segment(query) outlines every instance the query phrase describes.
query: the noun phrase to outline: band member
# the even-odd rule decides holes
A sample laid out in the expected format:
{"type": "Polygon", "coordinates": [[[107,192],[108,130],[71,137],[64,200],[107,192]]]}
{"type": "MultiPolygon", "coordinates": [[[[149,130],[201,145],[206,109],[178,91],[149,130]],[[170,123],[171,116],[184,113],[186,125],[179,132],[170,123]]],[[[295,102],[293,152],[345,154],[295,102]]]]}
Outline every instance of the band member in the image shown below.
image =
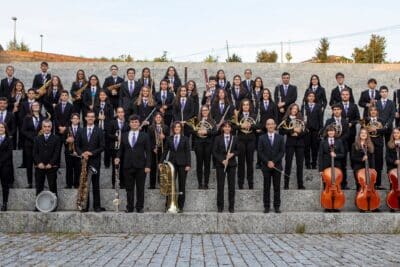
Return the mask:
{"type": "Polygon", "coordinates": [[[268,88],[264,88],[262,92],[262,99],[260,102],[260,108],[259,106],[260,112],[260,119],[259,123],[260,127],[258,128],[262,129],[263,127],[261,126],[266,125],[266,121],[271,118],[272,119],[276,122],[278,121],[278,112],[277,105],[273,102],[270,90],[268,88]]]}
{"type": "MultiPolygon", "coordinates": [[[[76,151],[78,155],[83,157],[84,159],[88,161],[88,167],[91,166],[97,170],[97,173],[93,173],[91,181],[92,183],[93,207],[95,212],[101,212],[106,210],[101,207],[100,198],[100,187],[99,183],[100,179],[101,153],[104,149],[104,138],[103,131],[94,125],[96,117],[94,111],[88,111],[85,118],[86,120],[86,126],[79,133],[77,137],[76,144],[76,151]]],[[[88,211],[90,204],[88,195],[88,202],[86,209],[83,211],[88,211]]]]}
{"type": "Polygon", "coordinates": [[[35,91],[45,84],[45,83],[51,79],[51,75],[48,71],[49,66],[47,62],[41,62],[40,66],[41,72],[41,73],[35,75],[34,78],[32,86],[32,88],[36,90],[35,91]]]}
{"type": "Polygon", "coordinates": [[[83,115],[86,116],[87,111],[93,111],[94,105],[97,100],[98,102],[98,96],[101,89],[98,77],[95,75],[91,75],[89,78],[89,83],[88,87],[83,91],[82,101],[83,99],[83,115]]]}
{"type": "Polygon", "coordinates": [[[400,163],[400,160],[398,160],[397,155],[397,148],[400,147],[400,129],[398,128],[394,128],[392,132],[391,137],[387,145],[386,152],[386,160],[387,172],[389,173],[392,169],[396,169],[400,163]]]}
{"type": "Polygon", "coordinates": [[[15,86],[15,85],[18,80],[18,79],[14,77],[14,67],[10,65],[9,64],[6,68],[5,73],[6,71],[6,77],[0,81],[0,97],[5,97],[9,98],[12,90],[15,86]]]}
{"type": "Polygon", "coordinates": [[[280,195],[280,184],[282,169],[282,161],[285,151],[285,147],[284,138],[280,135],[276,133],[276,122],[271,118],[266,121],[265,127],[268,133],[261,135],[258,145],[258,154],[260,155],[261,163],[261,168],[263,175],[264,179],[263,188],[263,193],[264,213],[268,213],[270,209],[270,195],[271,181],[273,185],[274,195],[273,203],[274,209],[276,213],[280,213],[280,206],[281,202],[280,195]]]}
{"type": "Polygon", "coordinates": [[[174,100],[173,109],[173,115],[174,121],[178,121],[182,123],[184,125],[183,134],[187,137],[191,136],[190,135],[190,129],[188,125],[187,126],[185,122],[195,116],[194,109],[194,104],[192,98],[188,98],[187,95],[187,89],[185,86],[181,86],[178,90],[176,96],[174,100]]]}
{"type": "Polygon", "coordinates": [[[252,78],[252,73],[251,69],[245,69],[244,74],[245,78],[246,79],[242,81],[242,84],[245,89],[247,89],[248,94],[251,94],[255,85],[254,81],[250,78],[252,78]]]}
{"type": "MultiPolygon", "coordinates": [[[[399,127],[400,123],[400,89],[396,89],[394,92],[393,98],[393,102],[394,102],[396,108],[395,119],[395,126],[398,127],[399,127]]],[[[399,82],[400,84],[400,80],[399,78],[399,82]]]]}
{"type": "Polygon", "coordinates": [[[158,166],[161,162],[166,143],[166,139],[169,134],[169,128],[164,122],[163,117],[161,113],[157,112],[153,118],[153,123],[149,127],[149,131],[150,143],[152,150],[151,164],[150,181],[149,189],[156,189],[156,184],[158,177],[158,166]]]}
{"type": "Polygon", "coordinates": [[[77,157],[76,148],[76,141],[77,137],[80,133],[81,129],[80,124],[80,115],[77,113],[73,113],[70,117],[70,125],[67,130],[65,134],[65,143],[64,150],[65,154],[66,170],[66,189],[79,188],[80,177],[81,169],[81,158],[77,157]]]}
{"type": "Polygon", "coordinates": [[[349,101],[352,103],[355,103],[352,90],[349,86],[345,84],[345,77],[343,73],[339,72],[335,74],[335,76],[337,84],[338,84],[335,88],[331,90],[331,93],[329,105],[332,106],[341,102],[342,101],[341,96],[341,94],[342,90],[346,88],[349,91],[350,95],[349,101]]]}
{"type": "Polygon", "coordinates": [[[212,103],[211,110],[211,116],[212,118],[217,124],[216,130],[219,131],[224,121],[228,121],[232,118],[235,107],[231,104],[228,98],[228,94],[229,93],[224,90],[218,90],[217,96],[212,103]],[[228,111],[226,110],[229,109],[228,111]]]}
{"type": "Polygon", "coordinates": [[[374,146],[371,140],[367,128],[361,128],[359,133],[355,141],[352,146],[351,155],[351,163],[354,174],[356,186],[356,190],[359,191],[360,185],[357,179],[357,172],[361,169],[365,168],[365,161],[368,160],[370,168],[374,168],[374,146]],[[367,150],[367,155],[365,155],[365,150],[367,150]]]}
{"type": "Polygon", "coordinates": [[[201,109],[198,119],[199,123],[207,124],[209,127],[201,126],[196,126],[199,128],[192,132],[192,136],[194,145],[194,149],[196,156],[196,169],[199,189],[208,189],[208,186],[210,174],[210,166],[212,150],[213,138],[216,133],[215,128],[215,123],[211,116],[210,111],[208,106],[204,105],[201,109]]]}
{"type": "MultiPolygon", "coordinates": [[[[187,174],[191,167],[191,159],[190,146],[189,139],[183,135],[183,129],[182,125],[179,120],[173,123],[172,131],[173,135],[168,137],[166,143],[164,153],[162,158],[164,161],[167,157],[168,151],[169,153],[168,159],[174,166],[177,174],[178,180],[178,190],[179,194],[178,199],[178,208],[180,213],[183,212],[184,205],[185,201],[185,192],[186,178],[187,174]]],[[[184,88],[183,86],[179,89],[184,88]]]]}
{"type": "MultiPolygon", "coordinates": [[[[352,144],[354,143],[356,135],[356,128],[357,124],[360,120],[360,115],[359,111],[358,106],[350,101],[350,92],[348,88],[345,88],[341,90],[342,103],[341,101],[340,105],[342,109],[342,117],[346,119],[348,123],[349,133],[348,138],[346,143],[347,143],[346,151],[351,151],[352,149],[352,144]]],[[[347,152],[345,156],[346,157],[347,156],[347,152]]]]}
{"type": "Polygon", "coordinates": [[[9,138],[12,139],[17,138],[16,133],[17,132],[16,121],[13,112],[8,112],[7,109],[8,105],[8,101],[7,98],[4,97],[0,97],[0,123],[4,123],[6,124],[9,138]]]}
{"type": "Polygon", "coordinates": [[[163,116],[165,125],[170,126],[173,119],[173,115],[172,113],[173,109],[174,95],[172,92],[168,91],[168,80],[161,80],[160,83],[160,91],[156,93],[155,98],[159,112],[164,115],[163,116]]]}
{"type": "Polygon", "coordinates": [[[376,79],[373,78],[368,80],[368,85],[369,89],[362,91],[360,97],[358,105],[364,108],[363,114],[363,118],[366,118],[368,115],[368,109],[373,106],[375,106],[377,102],[381,97],[378,90],[376,89],[377,83],[376,79]]]}
{"type": "Polygon", "coordinates": [[[342,170],[343,175],[343,179],[341,185],[342,189],[348,190],[349,188],[347,184],[347,173],[346,168],[347,164],[346,157],[348,150],[348,146],[347,141],[349,137],[349,127],[348,129],[349,124],[347,120],[343,117],[342,116],[342,108],[340,104],[336,104],[332,106],[333,116],[325,121],[325,129],[329,126],[334,126],[337,132],[336,133],[336,138],[341,140],[342,143],[344,148],[344,155],[341,159],[341,165],[340,169],[342,170]]]}
{"type": "Polygon", "coordinates": [[[257,115],[260,102],[262,99],[262,93],[264,88],[263,81],[261,78],[262,77],[256,77],[254,81],[254,87],[252,93],[249,95],[251,95],[251,99],[253,103],[253,105],[255,109],[255,112],[257,115]]]}
{"type": "Polygon", "coordinates": [[[170,92],[177,93],[178,88],[182,85],[181,79],[180,79],[175,67],[173,66],[169,66],[163,79],[169,81],[168,87],[170,92]]]}
{"type": "Polygon", "coordinates": [[[129,114],[135,114],[139,116],[142,123],[142,127],[140,128],[147,132],[147,128],[150,123],[152,119],[153,118],[147,118],[156,107],[156,103],[153,96],[150,91],[150,88],[146,86],[142,87],[142,88],[138,98],[137,99],[131,106],[129,112],[129,114]]]}
{"type": "Polygon", "coordinates": [[[233,78],[233,86],[231,87],[230,96],[232,105],[238,110],[240,106],[241,101],[246,98],[251,98],[251,95],[243,85],[240,75],[235,75],[233,78]]]}
{"type": "Polygon", "coordinates": [[[390,138],[393,128],[393,122],[395,118],[396,109],[395,105],[393,101],[388,99],[388,87],[384,85],[382,86],[381,86],[379,90],[381,98],[380,100],[376,102],[376,106],[378,110],[379,114],[379,118],[382,120],[385,131],[384,136],[386,145],[390,138]]]}
{"type": "Polygon", "coordinates": [[[2,188],[2,194],[3,202],[1,207],[1,211],[7,211],[7,207],[9,192],[10,185],[13,181],[13,153],[12,155],[13,145],[12,140],[7,135],[6,126],[4,123],[0,123],[0,180],[2,188]]]}
{"type": "Polygon", "coordinates": [[[136,208],[137,213],[143,213],[144,203],[144,194],[145,178],[146,174],[150,172],[151,158],[151,148],[149,138],[147,134],[139,129],[140,125],[140,118],[136,115],[132,115],[129,119],[130,132],[125,132],[122,136],[120,149],[117,153],[117,158],[114,160],[116,165],[120,164],[120,159],[124,160],[123,169],[124,182],[127,194],[127,208],[126,212],[131,213],[136,208]],[[137,197],[136,201],[136,205],[134,205],[134,192],[136,186],[136,193],[137,197]]]}
{"type": "Polygon", "coordinates": [[[75,80],[72,84],[70,91],[71,96],[73,100],[73,102],[74,112],[80,114],[83,108],[82,96],[83,92],[82,88],[86,88],[88,85],[88,81],[86,80],[86,76],[84,70],[81,69],[77,71],[75,80]]]}
{"type": "Polygon", "coordinates": [[[320,140],[319,135],[323,126],[323,111],[324,107],[317,101],[316,93],[312,90],[308,92],[301,112],[306,119],[305,124],[307,130],[304,135],[305,153],[305,163],[306,169],[317,169],[317,160],[320,140]]]}
{"type": "Polygon", "coordinates": [[[126,111],[129,107],[130,103],[131,103],[135,102],[139,95],[140,91],[142,87],[141,87],[139,82],[135,81],[135,76],[136,70],[133,68],[128,68],[126,74],[127,72],[127,81],[125,81],[121,84],[119,106],[125,107],[126,111]]]}
{"type": "Polygon", "coordinates": [[[64,138],[68,130],[70,123],[71,116],[73,112],[73,108],[74,109],[72,104],[68,102],[69,96],[69,94],[67,90],[63,90],[61,93],[60,98],[60,102],[56,105],[55,109],[54,122],[55,131],[61,138],[62,136],[61,141],[64,141],[65,138],[64,138]]]}
{"type": "Polygon", "coordinates": [[[230,82],[226,78],[224,70],[221,69],[217,71],[216,77],[217,81],[217,86],[216,84],[217,89],[223,89],[228,92],[230,91],[231,86],[230,82]]]}
{"type": "MultiPolygon", "coordinates": [[[[115,159],[117,155],[120,145],[122,134],[129,131],[129,126],[125,119],[125,112],[123,107],[118,107],[116,111],[117,117],[109,123],[109,129],[106,131],[107,135],[107,139],[109,140],[109,144],[111,152],[112,174],[112,184],[113,190],[115,187],[115,176],[116,172],[115,159]]],[[[125,188],[123,173],[120,173],[120,188],[125,188]]],[[[123,168],[123,160],[121,160],[120,165],[120,170],[124,169],[123,168]]]]}
{"type": "Polygon", "coordinates": [[[22,128],[25,117],[30,116],[31,116],[31,107],[32,105],[35,101],[35,92],[33,88],[30,88],[27,93],[27,100],[22,103],[21,110],[19,115],[20,131],[20,135],[22,140],[21,144],[23,151],[23,159],[22,164],[17,168],[26,168],[25,160],[26,158],[24,146],[24,140],[25,138],[23,133],[22,132],[22,128]]]}
{"type": "Polygon", "coordinates": [[[138,88],[143,88],[141,87],[146,86],[150,88],[151,88],[151,92],[154,97],[155,93],[155,85],[154,80],[151,76],[150,68],[146,67],[142,69],[141,79],[140,77],[138,81],[140,87],[138,88]]]}
{"type": "Polygon", "coordinates": [[[234,214],[235,194],[235,180],[236,168],[237,164],[236,157],[238,154],[238,150],[237,137],[232,134],[232,128],[229,122],[225,121],[222,126],[222,134],[216,137],[213,144],[212,153],[216,160],[217,189],[217,208],[219,213],[223,211],[224,205],[224,196],[225,178],[227,178],[228,190],[229,212],[234,214]]]}
{"type": "Polygon", "coordinates": [[[47,111],[54,119],[54,109],[57,104],[58,104],[61,93],[64,89],[60,79],[58,76],[52,76],[50,84],[47,90],[46,94],[43,98],[43,104],[47,111]]]}
{"type": "Polygon", "coordinates": [[[23,117],[21,117],[22,113],[22,106],[26,99],[26,97],[24,85],[21,81],[16,81],[15,84],[14,88],[12,89],[11,94],[9,100],[8,110],[14,114],[15,121],[16,125],[16,132],[13,139],[14,149],[19,148],[17,149],[22,149],[23,145],[23,137],[21,133],[21,129],[22,125],[23,117]],[[18,145],[17,143],[18,140],[18,145]]]}
{"type": "Polygon", "coordinates": [[[245,99],[241,102],[239,110],[234,116],[234,127],[237,131],[238,141],[238,185],[239,189],[243,189],[245,173],[245,168],[247,173],[247,180],[249,189],[254,189],[254,168],[253,170],[254,153],[256,145],[256,140],[255,131],[257,126],[255,122],[256,115],[249,99],[245,99]]]}
{"type": "Polygon", "coordinates": [[[118,67],[115,65],[111,65],[110,69],[111,73],[111,76],[107,77],[104,82],[102,88],[107,91],[108,97],[109,95],[110,102],[114,110],[117,108],[119,104],[120,92],[120,87],[124,81],[124,79],[118,76],[118,67]]]}
{"type": "Polygon", "coordinates": [[[217,82],[216,77],[212,76],[210,76],[207,85],[208,85],[208,89],[203,92],[202,100],[201,104],[204,105],[211,105],[218,91],[216,87],[217,82]]]}
{"type": "Polygon", "coordinates": [[[303,175],[304,153],[304,141],[305,129],[301,127],[304,125],[303,117],[297,104],[294,103],[289,106],[283,119],[279,127],[280,133],[287,136],[285,148],[285,173],[284,188],[285,190],[289,189],[289,179],[291,172],[293,157],[295,153],[296,159],[296,172],[298,189],[305,189],[303,182],[303,175]],[[291,127],[291,123],[295,124],[291,127]]]}
{"type": "Polygon", "coordinates": [[[322,112],[324,112],[326,108],[327,104],[327,100],[325,90],[326,89],[321,86],[319,76],[315,74],[313,74],[310,79],[309,87],[306,90],[304,95],[303,102],[307,102],[307,99],[308,93],[313,92],[315,95],[316,100],[314,101],[318,103],[318,104],[322,106],[322,112]]]}
{"type": "Polygon", "coordinates": [[[287,71],[281,74],[282,84],[275,87],[274,95],[275,103],[277,103],[278,109],[279,110],[278,117],[278,121],[281,122],[287,110],[290,105],[296,102],[297,98],[297,88],[295,85],[291,85],[290,82],[290,75],[287,71]]]}
{"type": "Polygon", "coordinates": [[[187,83],[187,94],[190,99],[191,97],[194,104],[194,114],[198,114],[199,113],[200,105],[199,97],[196,84],[194,80],[189,80],[187,83]]]}

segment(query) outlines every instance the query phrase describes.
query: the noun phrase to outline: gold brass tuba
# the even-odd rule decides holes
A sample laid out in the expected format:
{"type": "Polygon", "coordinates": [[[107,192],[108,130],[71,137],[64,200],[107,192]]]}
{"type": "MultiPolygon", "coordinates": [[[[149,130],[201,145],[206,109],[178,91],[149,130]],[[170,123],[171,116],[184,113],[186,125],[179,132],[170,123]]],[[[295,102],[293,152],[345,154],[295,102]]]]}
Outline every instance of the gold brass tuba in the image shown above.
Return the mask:
{"type": "Polygon", "coordinates": [[[169,197],[169,199],[167,207],[167,213],[176,213],[178,212],[177,205],[177,196],[178,194],[176,190],[175,173],[175,169],[172,163],[168,161],[165,161],[159,165],[160,187],[160,194],[169,197]]]}

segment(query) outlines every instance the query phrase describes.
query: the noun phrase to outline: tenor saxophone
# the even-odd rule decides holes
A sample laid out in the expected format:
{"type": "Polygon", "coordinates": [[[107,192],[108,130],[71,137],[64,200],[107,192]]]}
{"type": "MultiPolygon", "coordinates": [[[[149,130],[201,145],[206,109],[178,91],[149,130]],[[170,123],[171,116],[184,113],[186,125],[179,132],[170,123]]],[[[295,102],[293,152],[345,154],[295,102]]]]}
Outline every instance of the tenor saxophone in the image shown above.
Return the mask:
{"type": "Polygon", "coordinates": [[[91,178],[93,174],[97,174],[97,170],[92,166],[88,165],[88,160],[87,160],[82,157],[81,164],[80,184],[79,185],[77,199],[77,208],[79,211],[83,211],[88,208],[88,201],[89,193],[91,178]]]}

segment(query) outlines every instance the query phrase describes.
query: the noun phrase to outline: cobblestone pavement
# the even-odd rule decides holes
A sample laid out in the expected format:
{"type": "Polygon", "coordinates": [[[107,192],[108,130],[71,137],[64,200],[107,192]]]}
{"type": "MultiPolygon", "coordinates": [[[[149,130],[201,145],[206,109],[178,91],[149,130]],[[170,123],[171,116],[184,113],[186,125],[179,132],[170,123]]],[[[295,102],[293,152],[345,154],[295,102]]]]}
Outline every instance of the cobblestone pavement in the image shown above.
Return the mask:
{"type": "Polygon", "coordinates": [[[298,235],[242,234],[238,235],[218,234],[192,235],[194,234],[154,235],[85,235],[63,234],[0,234],[0,266],[6,266],[10,265],[73,266],[203,266],[233,265],[238,266],[312,266],[353,266],[357,265],[380,266],[400,266],[399,246],[400,242],[400,235],[298,235]]]}

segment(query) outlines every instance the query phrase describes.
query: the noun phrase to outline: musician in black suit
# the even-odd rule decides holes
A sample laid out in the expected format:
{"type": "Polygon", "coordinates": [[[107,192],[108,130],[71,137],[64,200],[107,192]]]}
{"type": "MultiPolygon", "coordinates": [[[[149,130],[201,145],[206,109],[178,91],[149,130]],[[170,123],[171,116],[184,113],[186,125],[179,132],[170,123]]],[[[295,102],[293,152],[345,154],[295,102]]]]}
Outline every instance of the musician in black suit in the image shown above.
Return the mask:
{"type": "Polygon", "coordinates": [[[322,111],[324,112],[326,108],[327,104],[327,100],[325,90],[326,89],[321,86],[319,76],[315,74],[313,74],[310,79],[309,87],[305,90],[304,99],[303,97],[303,102],[307,102],[307,99],[308,93],[312,92],[315,94],[316,102],[320,105],[322,106],[322,111]]]}
{"type": "Polygon", "coordinates": [[[265,131],[263,125],[266,125],[266,121],[269,119],[273,119],[276,123],[278,120],[278,111],[277,106],[272,99],[272,96],[270,91],[268,88],[264,88],[262,92],[262,100],[260,101],[260,105],[259,107],[260,111],[260,115],[259,128],[263,131],[265,131]]]}
{"type": "Polygon", "coordinates": [[[192,98],[187,97],[187,90],[186,86],[181,86],[178,90],[174,101],[173,108],[173,117],[175,122],[178,121],[184,124],[184,130],[183,132],[186,137],[189,137],[191,132],[189,126],[184,123],[196,115],[194,112],[194,108],[195,108],[192,98]]]}
{"type": "Polygon", "coordinates": [[[111,73],[111,76],[109,76],[105,79],[102,87],[107,93],[109,97],[111,105],[112,105],[113,109],[116,109],[118,107],[120,98],[120,88],[113,88],[113,86],[117,86],[117,85],[121,86],[124,81],[124,79],[123,78],[118,76],[118,67],[115,65],[111,65],[110,69],[111,73]]]}
{"type": "Polygon", "coordinates": [[[78,91],[85,87],[85,89],[88,85],[88,81],[86,80],[86,76],[84,70],[80,69],[79,69],[76,74],[76,79],[72,84],[70,91],[71,96],[73,100],[73,104],[74,110],[73,112],[80,114],[81,114],[83,107],[83,101],[82,99],[83,91],[79,93],[78,91]]]}
{"type": "Polygon", "coordinates": [[[271,181],[273,185],[274,195],[273,203],[274,209],[276,213],[280,213],[280,210],[279,210],[281,202],[280,195],[280,184],[282,169],[282,161],[285,151],[285,145],[284,138],[276,132],[276,121],[270,118],[266,122],[265,126],[267,133],[262,135],[259,140],[258,147],[258,153],[260,156],[261,164],[261,168],[263,175],[264,179],[263,188],[263,193],[264,213],[268,213],[270,209],[270,195],[271,181]]]}
{"type": "MultiPolygon", "coordinates": [[[[71,115],[72,115],[74,108],[72,104],[68,102],[69,96],[69,94],[67,90],[62,90],[60,98],[60,102],[56,105],[55,109],[54,120],[55,131],[60,137],[64,137],[64,136],[67,131],[70,124],[71,115]]],[[[62,141],[65,141],[64,138],[61,138],[62,141]]]]}
{"type": "Polygon", "coordinates": [[[13,113],[8,111],[7,112],[8,102],[7,98],[3,97],[0,97],[0,123],[5,123],[7,126],[8,135],[10,139],[12,139],[17,138],[16,133],[17,130],[16,125],[16,120],[13,113]]]}
{"type": "MultiPolygon", "coordinates": [[[[87,88],[83,91],[82,99],[83,105],[83,116],[86,116],[87,111],[93,111],[94,105],[98,99],[99,93],[101,89],[98,77],[95,75],[91,75],[88,80],[89,80],[89,84],[87,88]]],[[[86,123],[85,121],[84,124],[86,123]]]]}
{"type": "Polygon", "coordinates": [[[376,102],[376,106],[378,110],[380,119],[383,121],[383,125],[385,130],[384,136],[385,140],[385,144],[390,141],[390,136],[392,132],[393,128],[393,124],[395,117],[396,109],[395,105],[393,101],[388,99],[388,87],[384,85],[382,86],[381,86],[379,90],[381,98],[380,100],[376,102]]]}
{"type": "Polygon", "coordinates": [[[376,89],[377,83],[376,79],[372,78],[368,80],[368,85],[369,89],[362,91],[360,97],[358,104],[359,106],[364,108],[363,114],[363,118],[366,118],[368,115],[368,110],[371,106],[375,106],[377,101],[381,98],[378,90],[376,89]]]}
{"type": "Polygon", "coordinates": [[[144,195],[145,177],[147,173],[150,173],[151,157],[151,150],[150,141],[147,133],[140,131],[140,118],[136,115],[131,115],[129,121],[130,131],[123,133],[120,147],[115,160],[116,165],[120,164],[120,159],[124,160],[123,168],[124,178],[124,182],[127,194],[127,213],[133,212],[135,207],[138,213],[143,213],[144,203],[144,195]],[[134,205],[135,186],[137,196],[136,205],[134,205]]]}
{"type": "Polygon", "coordinates": [[[45,107],[47,112],[49,112],[52,118],[53,121],[54,119],[54,111],[55,107],[59,102],[60,97],[61,93],[64,89],[60,79],[58,76],[52,76],[51,81],[47,89],[46,93],[43,97],[42,99],[44,107],[45,107]]]}
{"type": "Polygon", "coordinates": [[[10,65],[9,64],[6,68],[6,77],[0,81],[0,97],[5,97],[10,98],[11,92],[15,85],[18,80],[18,79],[14,77],[14,67],[10,65]]]}
{"type": "Polygon", "coordinates": [[[66,168],[66,189],[79,188],[81,168],[81,158],[77,157],[76,148],[76,141],[77,137],[80,133],[81,129],[80,124],[80,115],[77,113],[72,113],[70,117],[70,125],[65,132],[63,136],[65,140],[64,152],[65,156],[66,168]]]}
{"type": "Polygon", "coordinates": [[[227,178],[228,186],[228,190],[229,212],[234,214],[235,194],[235,176],[237,164],[236,157],[238,153],[237,137],[232,134],[232,128],[229,122],[225,121],[222,126],[222,134],[216,137],[215,138],[212,150],[212,153],[216,160],[217,186],[217,208],[219,213],[223,211],[224,205],[224,196],[225,178],[227,178]]]}
{"type": "Polygon", "coordinates": [[[229,92],[231,87],[231,85],[230,81],[226,78],[224,70],[220,69],[221,70],[218,70],[216,75],[217,83],[216,85],[217,89],[223,89],[227,92],[229,92]]]}
{"type": "Polygon", "coordinates": [[[217,96],[218,90],[216,87],[217,82],[215,76],[211,76],[210,75],[209,80],[207,85],[208,87],[203,93],[201,104],[202,105],[211,105],[211,104],[216,96],[217,96]]]}
{"type": "Polygon", "coordinates": [[[47,62],[41,62],[40,66],[41,72],[41,73],[35,75],[34,78],[32,86],[32,88],[36,90],[35,91],[41,87],[48,81],[51,79],[51,75],[48,71],[49,66],[47,62]]]}
{"type": "Polygon", "coordinates": [[[198,114],[200,110],[200,104],[199,95],[197,91],[197,87],[195,81],[193,80],[189,80],[186,85],[187,87],[187,96],[192,99],[192,101],[194,105],[194,114],[198,114]]]}
{"type": "Polygon", "coordinates": [[[183,135],[182,124],[178,121],[174,121],[172,131],[174,135],[167,137],[166,145],[162,159],[165,160],[167,157],[168,151],[169,153],[168,159],[174,166],[177,174],[178,180],[178,190],[179,194],[178,199],[178,206],[179,212],[183,212],[184,205],[185,201],[185,192],[186,178],[187,174],[191,167],[191,160],[190,145],[189,138],[183,135]]]}
{"type": "Polygon", "coordinates": [[[345,84],[344,79],[345,77],[343,73],[339,72],[337,72],[335,77],[338,84],[335,88],[331,90],[331,93],[329,105],[332,106],[341,102],[342,101],[341,96],[341,94],[342,90],[346,88],[349,91],[350,95],[349,101],[352,103],[356,103],[355,102],[353,95],[352,90],[349,86],[345,84]]]}
{"type": "Polygon", "coordinates": [[[160,89],[155,95],[155,100],[157,104],[158,111],[163,114],[164,121],[165,125],[170,126],[173,119],[173,109],[174,95],[172,92],[168,91],[168,80],[161,80],[160,83],[160,89]]]}
{"type": "Polygon", "coordinates": [[[327,168],[331,168],[331,157],[334,156],[334,166],[341,169],[341,163],[344,156],[345,150],[344,146],[341,140],[336,137],[336,129],[332,125],[328,125],[324,130],[324,135],[323,133],[324,138],[320,144],[318,156],[318,169],[321,174],[327,168]],[[333,146],[333,151],[331,150],[333,146]]]}
{"type": "Polygon", "coordinates": [[[148,126],[152,120],[152,116],[157,108],[156,103],[152,94],[151,93],[150,88],[146,86],[142,87],[142,88],[138,98],[137,97],[136,101],[132,103],[128,112],[130,115],[134,114],[138,115],[141,121],[141,130],[147,131],[148,126]]]}
{"type": "Polygon", "coordinates": [[[229,100],[228,97],[228,93],[224,90],[218,90],[218,94],[217,96],[212,103],[210,112],[211,114],[212,119],[216,122],[217,126],[216,129],[218,132],[222,124],[224,121],[228,121],[232,118],[235,107],[229,100]]]}
{"type": "Polygon", "coordinates": [[[3,202],[1,207],[1,211],[7,211],[7,206],[9,193],[9,189],[13,182],[13,154],[12,152],[13,148],[13,144],[12,140],[7,135],[6,125],[4,123],[0,123],[0,180],[2,188],[2,198],[3,202]]]}
{"type": "MultiPolygon", "coordinates": [[[[360,120],[360,115],[359,111],[358,106],[350,101],[350,92],[348,88],[345,88],[341,90],[342,101],[340,105],[342,109],[342,117],[346,119],[348,123],[349,133],[348,138],[346,141],[347,145],[346,150],[348,152],[351,152],[351,148],[353,143],[354,143],[356,134],[356,127],[358,123],[360,120]]],[[[347,156],[346,152],[345,158],[347,156]]]]}
{"type": "Polygon", "coordinates": [[[275,103],[277,104],[279,112],[278,115],[278,121],[281,122],[286,111],[290,105],[296,102],[297,98],[297,86],[293,85],[290,84],[290,75],[287,71],[281,74],[282,84],[275,87],[274,96],[275,103]]]}
{"type": "Polygon", "coordinates": [[[121,86],[119,93],[119,106],[126,108],[124,109],[128,109],[130,104],[131,103],[135,102],[139,95],[141,88],[141,86],[139,82],[135,81],[135,76],[136,70],[133,68],[128,68],[126,74],[127,72],[127,80],[122,83],[121,86]]]}
{"type": "Polygon", "coordinates": [[[146,86],[150,88],[151,89],[151,93],[154,97],[155,93],[155,85],[154,80],[151,76],[150,68],[146,67],[145,66],[142,70],[141,76],[138,80],[138,82],[141,88],[144,86],[146,86]]]}
{"type": "Polygon", "coordinates": [[[245,78],[242,82],[242,86],[246,89],[247,89],[248,94],[251,94],[255,85],[255,81],[253,80],[252,79],[252,73],[251,69],[245,69],[244,74],[245,78]]]}
{"type": "MultiPolygon", "coordinates": [[[[89,169],[90,165],[98,171],[92,175],[93,209],[94,207],[95,212],[100,212],[106,210],[100,206],[100,187],[99,183],[100,179],[101,153],[104,149],[104,135],[102,130],[95,126],[95,113],[92,111],[88,111],[85,118],[86,120],[86,126],[80,131],[76,141],[76,148],[77,154],[88,160],[87,164],[89,169]]],[[[89,201],[89,195],[88,198],[88,204],[84,211],[88,211],[90,202],[89,201]]]]}
{"type": "Polygon", "coordinates": [[[309,91],[303,106],[301,112],[306,119],[305,124],[307,130],[304,135],[305,151],[305,165],[307,169],[317,169],[317,161],[320,139],[319,135],[323,126],[323,106],[316,100],[316,95],[313,91],[309,91]]]}
{"type": "Polygon", "coordinates": [[[57,195],[57,171],[59,167],[60,161],[60,151],[61,145],[60,138],[56,135],[52,134],[52,122],[47,119],[42,122],[42,132],[44,133],[39,135],[34,138],[33,153],[33,159],[35,166],[35,177],[36,195],[43,191],[46,178],[48,183],[49,189],[52,192],[57,195]]]}
{"type": "Polygon", "coordinates": [[[251,97],[251,93],[244,87],[242,83],[241,76],[239,75],[235,75],[233,78],[233,85],[231,88],[230,93],[229,91],[231,103],[234,105],[235,109],[239,109],[241,101],[246,98],[250,99],[251,97]]]}
{"type": "Polygon", "coordinates": [[[169,66],[167,69],[166,74],[165,74],[163,79],[169,81],[168,88],[169,86],[169,91],[176,94],[178,90],[178,89],[182,84],[181,79],[180,79],[176,69],[174,66],[169,66]]]}
{"type": "Polygon", "coordinates": [[[19,112],[18,117],[19,115],[18,122],[20,140],[22,140],[19,144],[20,147],[23,151],[23,159],[22,164],[17,168],[25,168],[25,160],[26,158],[24,146],[24,136],[22,132],[22,127],[25,117],[31,114],[31,106],[35,101],[35,93],[34,89],[31,88],[27,91],[25,99],[26,100],[21,103],[19,112]]]}

